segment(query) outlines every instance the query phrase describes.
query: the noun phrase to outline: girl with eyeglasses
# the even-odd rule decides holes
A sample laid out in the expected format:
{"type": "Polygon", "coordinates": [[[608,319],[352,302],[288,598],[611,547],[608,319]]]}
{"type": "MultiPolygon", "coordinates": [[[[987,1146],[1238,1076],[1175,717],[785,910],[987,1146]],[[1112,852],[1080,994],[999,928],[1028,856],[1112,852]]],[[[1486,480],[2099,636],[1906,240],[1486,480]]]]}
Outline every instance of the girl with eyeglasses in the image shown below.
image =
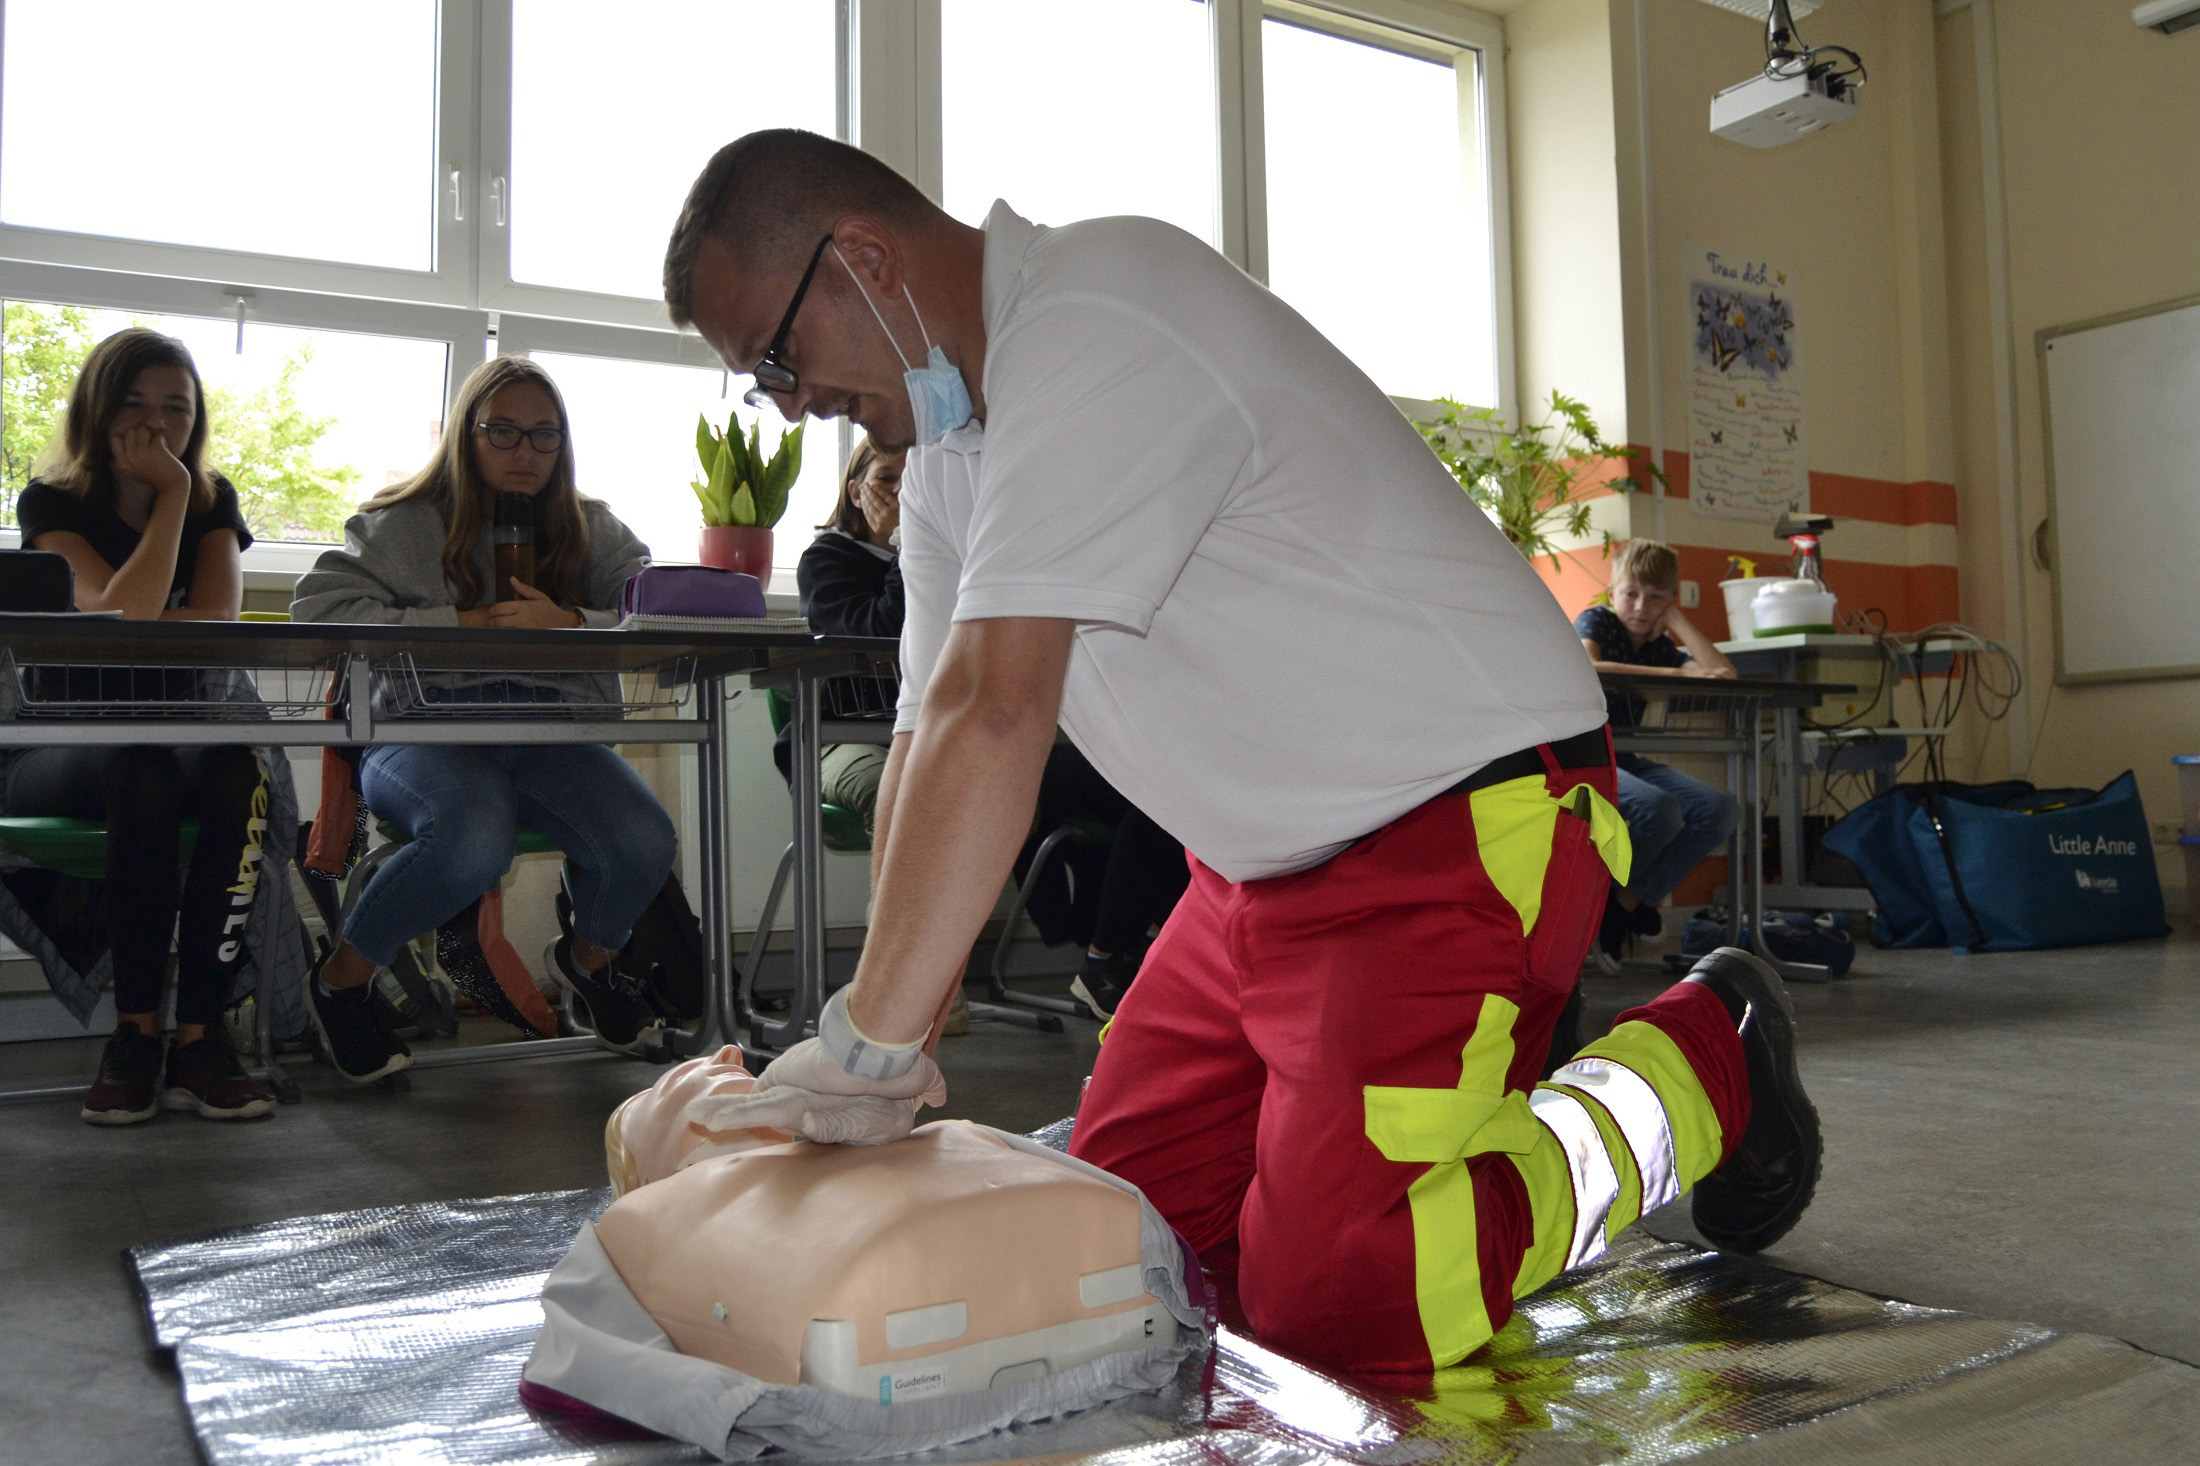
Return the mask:
{"type": "MultiPolygon", "coordinates": [[[[565,853],[571,922],[545,959],[555,979],[584,1004],[599,1039],[623,1051],[641,1049],[657,1015],[614,960],[673,868],[676,829],[653,792],[609,745],[542,744],[513,746],[377,745],[359,756],[358,785],[363,804],[411,837],[374,875],[346,919],[341,940],[309,978],[309,1012],[337,1068],[357,1083],[409,1066],[409,1050],[381,1030],[368,1007],[368,981],[410,938],[457,918],[499,882],[514,856],[516,827],[525,820],[565,853]]],[[[648,563],[648,549],[604,504],[577,492],[566,406],[547,372],[526,357],[502,356],[482,364],[463,383],[435,455],[422,471],[375,496],[347,523],[345,548],[327,552],[297,586],[295,620],[408,625],[546,628],[614,625],[624,582],[648,563]],[[494,522],[518,495],[533,506],[535,578],[497,584],[494,522]]],[[[589,675],[487,678],[468,674],[422,675],[422,694],[430,703],[617,701],[616,679],[589,675]]],[[[541,1028],[526,1015],[530,994],[505,994],[481,964],[451,972],[469,996],[521,1027],[541,1028]]]]}
{"type": "MultiPolygon", "coordinates": [[[[254,749],[243,746],[168,747],[64,745],[0,755],[0,806],[13,815],[91,819],[105,825],[103,892],[118,1021],[80,1114],[89,1123],[112,1126],[152,1120],[161,1107],[223,1120],[258,1117],[275,1108],[274,1094],[245,1072],[227,1042],[221,1014],[246,957],[233,918],[250,908],[257,891],[268,802],[266,777],[254,749]],[[175,1034],[164,1055],[158,1025],[172,932],[176,955],[175,1034]],[[197,822],[193,844],[183,846],[186,821],[197,822]]],[[[198,370],[181,341],[143,327],[106,337],[88,356],[70,396],[65,427],[16,505],[24,548],[61,554],[71,565],[78,611],[119,613],[125,620],[236,620],[242,601],[241,551],[252,542],[233,485],[203,462],[209,426],[198,370]]],[[[33,696],[69,701],[200,700],[207,695],[196,672],[42,667],[30,673],[33,696]]]]}

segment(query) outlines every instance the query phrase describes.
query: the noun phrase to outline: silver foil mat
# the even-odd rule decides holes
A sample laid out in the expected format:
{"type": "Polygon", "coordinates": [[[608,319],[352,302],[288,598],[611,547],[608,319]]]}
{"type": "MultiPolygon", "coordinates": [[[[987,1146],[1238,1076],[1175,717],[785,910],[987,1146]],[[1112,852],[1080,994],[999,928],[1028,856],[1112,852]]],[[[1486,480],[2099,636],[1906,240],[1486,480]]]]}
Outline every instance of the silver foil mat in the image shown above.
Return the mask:
{"type": "MultiPolygon", "coordinates": [[[[1166,1390],[925,1456],[950,1462],[1093,1456],[1114,1466],[1419,1466],[1423,1463],[1654,1463],[1717,1453],[1720,1462],[1794,1462],[1853,1458],[1925,1462],[2183,1459],[2174,1443],[2200,1439],[2200,1373],[2112,1342],[1893,1302],[1638,1234],[1521,1304],[1511,1324],[1471,1362],[1401,1394],[1306,1368],[1228,1330],[1166,1390]]],[[[607,1188],[386,1208],[246,1228],[131,1253],[160,1345],[174,1349],[188,1408],[211,1466],[373,1461],[496,1463],[667,1462],[709,1459],[686,1445],[529,1413],[517,1400],[517,1381],[540,1321],[539,1286],[583,1223],[609,1204],[607,1188]]]]}

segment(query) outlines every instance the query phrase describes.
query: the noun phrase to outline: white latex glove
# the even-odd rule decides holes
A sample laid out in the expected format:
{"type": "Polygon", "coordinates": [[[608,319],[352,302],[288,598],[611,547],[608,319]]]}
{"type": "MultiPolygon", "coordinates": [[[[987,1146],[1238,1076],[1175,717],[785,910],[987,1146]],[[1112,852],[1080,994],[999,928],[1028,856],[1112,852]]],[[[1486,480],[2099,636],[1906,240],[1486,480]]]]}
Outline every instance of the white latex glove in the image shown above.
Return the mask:
{"type": "Polygon", "coordinates": [[[900,1139],[912,1130],[919,1105],[943,1105],[947,1094],[943,1075],[919,1044],[881,1045],[856,1032],[845,1013],[847,989],[834,994],[819,1022],[820,1036],[802,1041],[768,1065],[749,1094],[708,1096],[691,1102],[684,1115],[711,1133],[771,1126],[821,1143],[875,1145],[900,1139]]]}

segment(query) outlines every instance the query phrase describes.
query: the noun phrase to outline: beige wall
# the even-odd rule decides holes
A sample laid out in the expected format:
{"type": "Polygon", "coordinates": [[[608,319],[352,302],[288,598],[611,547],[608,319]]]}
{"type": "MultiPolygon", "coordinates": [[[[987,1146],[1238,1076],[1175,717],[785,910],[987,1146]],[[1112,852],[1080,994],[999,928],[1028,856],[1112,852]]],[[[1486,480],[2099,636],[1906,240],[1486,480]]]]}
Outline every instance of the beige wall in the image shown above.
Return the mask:
{"type": "MultiPolygon", "coordinates": [[[[2168,37],[2137,29],[2123,0],[1995,0],[1992,16],[2003,147],[2017,438],[2016,475],[2025,541],[2047,511],[2035,336],[2038,331],[2200,292],[2200,33],[2168,37]]],[[[1955,288],[1953,372],[1958,452],[1964,463],[1966,605],[1998,625],[2004,565],[1995,523],[1984,518],[1997,459],[1984,261],[1987,220],[1979,172],[1975,17],[1967,7],[1939,20],[1949,274],[1955,288]]],[[[2133,767],[2158,829],[2178,813],[2170,755],[2200,751],[2200,679],[2053,688],[2053,598],[2051,577],[2027,558],[2022,571],[2037,740],[2030,775],[2042,784],[2096,784],[2133,767]]],[[[2159,598],[2168,614],[2181,614],[2179,586],[2134,586],[2131,593],[2159,598]]],[[[2176,852],[2165,847],[2165,880],[2182,884],[2176,852]]],[[[2190,486],[2134,485],[2134,492],[2190,492],[2190,486]]]]}
{"type": "Polygon", "coordinates": [[[1505,17],[1518,405],[1532,415],[1555,389],[1584,400],[1607,439],[1623,443],[1630,435],[1614,128],[1614,106],[1605,0],[1533,0],[1505,17]]]}
{"type": "MultiPolygon", "coordinates": [[[[1858,118],[1785,147],[1755,150],[1709,134],[1708,99],[1761,65],[1761,31],[1745,17],[1685,0],[1649,0],[1643,8],[1648,59],[1649,178],[1656,249],[1657,369],[1666,446],[1686,448],[1690,323],[1684,319],[1691,244],[1773,259],[1795,280],[1811,468],[1883,480],[1946,479],[1945,294],[1939,256],[1939,196],[1929,28],[1915,23],[1916,0],[1846,0],[1811,17],[1812,40],[1836,40],[1865,54],[1872,71],[1858,118]]],[[[1648,401],[1652,363],[1644,349],[1640,139],[1634,0],[1609,0],[1610,67],[1617,80],[1617,157],[1627,205],[1621,212],[1631,333],[1629,400],[1648,401]]]]}
{"type": "MultiPolygon", "coordinates": [[[[2052,689],[2052,581],[2035,565],[2007,566],[1987,265],[1988,225],[1973,11],[1960,6],[1937,18],[1931,0],[1836,0],[1804,22],[1807,35],[1862,51],[1872,71],[1857,119],[1780,149],[1750,150],[1708,135],[1708,98],[1755,68],[1760,34],[1750,21],[1691,0],[1641,0],[1591,0],[1530,0],[1507,11],[1517,332],[1523,404],[1556,387],[1587,397],[1613,437],[1685,450],[1688,421],[1685,291],[1690,243],[1773,258],[1796,277],[1812,471],[1901,484],[1953,483],[1956,525],[1861,525],[1827,542],[1834,559],[1850,545],[1885,563],[1954,565],[1960,618],[1988,634],[2025,642],[2036,748],[2028,771],[2038,783],[2098,784],[2133,767],[2159,826],[2176,816],[2171,753],[2200,752],[2200,679],[2052,689]],[[2027,614],[2012,626],[2004,588],[2020,574],[2027,614]],[[1651,79],[1637,96],[1638,22],[1651,79]]],[[[2200,292],[2200,33],[2167,38],[2132,26],[2129,0],[1992,0],[2003,142],[2018,506],[2026,537],[2046,512],[2035,332],[2200,292]]],[[[1688,545],[1739,544],[1764,530],[1699,516],[1675,501],[1658,522],[1647,502],[1632,506],[1632,529],[1688,545]]],[[[1953,748],[1952,773],[1993,777],[2009,769],[2009,730],[1973,722],[1953,748]]],[[[2183,588],[2133,587],[2177,610],[2183,588]]]]}

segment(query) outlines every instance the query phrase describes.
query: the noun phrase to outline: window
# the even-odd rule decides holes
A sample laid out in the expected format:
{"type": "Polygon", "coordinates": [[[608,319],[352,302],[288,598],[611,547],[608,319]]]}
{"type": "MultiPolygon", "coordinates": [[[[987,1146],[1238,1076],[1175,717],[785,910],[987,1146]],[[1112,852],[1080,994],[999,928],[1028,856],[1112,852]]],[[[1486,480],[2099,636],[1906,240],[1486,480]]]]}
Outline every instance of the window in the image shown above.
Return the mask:
{"type": "Polygon", "coordinates": [[[234,320],[114,311],[14,300],[4,306],[5,364],[0,370],[0,439],[5,445],[5,504],[11,524],[14,498],[63,421],[65,405],[83,359],[96,342],[133,323],[179,337],[191,352],[205,388],[209,433],[206,462],[235,484],[247,523],[258,540],[341,540],[343,522],[363,499],[426,465],[441,435],[450,352],[445,342],[249,323],[241,336],[234,320]]]}
{"type": "MultiPolygon", "coordinates": [[[[180,11],[144,0],[0,0],[0,296],[12,303],[0,380],[0,522],[50,427],[65,351],[141,317],[189,340],[233,440],[215,449],[265,534],[332,537],[356,500],[422,463],[457,382],[486,349],[547,355],[573,407],[582,488],[608,499],[665,560],[693,558],[699,519],[689,489],[695,413],[728,414],[741,393],[695,337],[671,331],[658,296],[662,249],[695,172],[718,146],[758,126],[796,126],[859,140],[964,220],[979,222],[997,196],[1042,224],[1133,211],[1177,223],[1277,290],[1400,400],[1444,395],[1509,407],[1505,322],[1501,31],[1464,8],[1413,0],[665,0],[608,9],[589,0],[391,0],[348,8],[270,0],[203,0],[180,11]],[[161,78],[190,78],[183,97],[141,107],[105,94],[84,61],[141,34],[157,46],[161,78]],[[278,488],[258,489],[255,438],[270,421],[283,423],[278,488]]],[[[831,505],[850,432],[819,424],[775,549],[790,569],[831,505]]]]}
{"type": "Polygon", "coordinates": [[[1033,4],[1030,0],[943,0],[941,15],[941,97],[946,210],[964,222],[979,223],[997,197],[1026,217],[1047,225],[1126,212],[1160,217],[1212,242],[1217,242],[1217,116],[1211,22],[1203,0],[1112,0],[1106,5],[1033,4]]]}
{"type": "MultiPolygon", "coordinates": [[[[698,413],[720,427],[737,411],[744,432],[759,414],[740,403],[739,381],[718,370],[537,351],[530,354],[558,383],[569,413],[579,490],[604,501],[663,561],[692,562],[697,558],[701,520],[691,483],[700,473],[695,444],[698,413]]],[[[812,529],[830,513],[838,487],[837,436],[831,423],[811,422],[804,436],[804,467],[774,536],[774,561],[791,568],[812,538],[812,529]]],[[[763,414],[762,442],[768,453],[785,425],[774,410],[763,414]]],[[[774,583],[782,590],[794,589],[790,573],[774,583]]]]}
{"type": "Polygon", "coordinates": [[[4,75],[0,75],[0,219],[13,226],[421,271],[434,267],[437,7],[433,0],[378,0],[374,7],[301,5],[292,0],[204,0],[186,7],[153,3],[84,4],[82,0],[10,0],[5,7],[4,75]]]}
{"type": "Polygon", "coordinates": [[[1462,132],[1475,137],[1477,53],[1356,27],[1345,34],[1307,24],[1308,11],[1298,8],[1262,24],[1269,284],[1390,393],[1420,399],[1453,397],[1481,406],[1499,402],[1487,217],[1468,203],[1482,182],[1479,152],[1462,157],[1462,132]]]}
{"type": "Polygon", "coordinates": [[[691,182],[717,147],[759,127],[796,127],[833,135],[836,109],[834,5],[776,0],[688,0],[607,11],[599,0],[516,0],[513,10],[511,66],[510,278],[515,281],[658,301],[665,244],[691,182]]]}

